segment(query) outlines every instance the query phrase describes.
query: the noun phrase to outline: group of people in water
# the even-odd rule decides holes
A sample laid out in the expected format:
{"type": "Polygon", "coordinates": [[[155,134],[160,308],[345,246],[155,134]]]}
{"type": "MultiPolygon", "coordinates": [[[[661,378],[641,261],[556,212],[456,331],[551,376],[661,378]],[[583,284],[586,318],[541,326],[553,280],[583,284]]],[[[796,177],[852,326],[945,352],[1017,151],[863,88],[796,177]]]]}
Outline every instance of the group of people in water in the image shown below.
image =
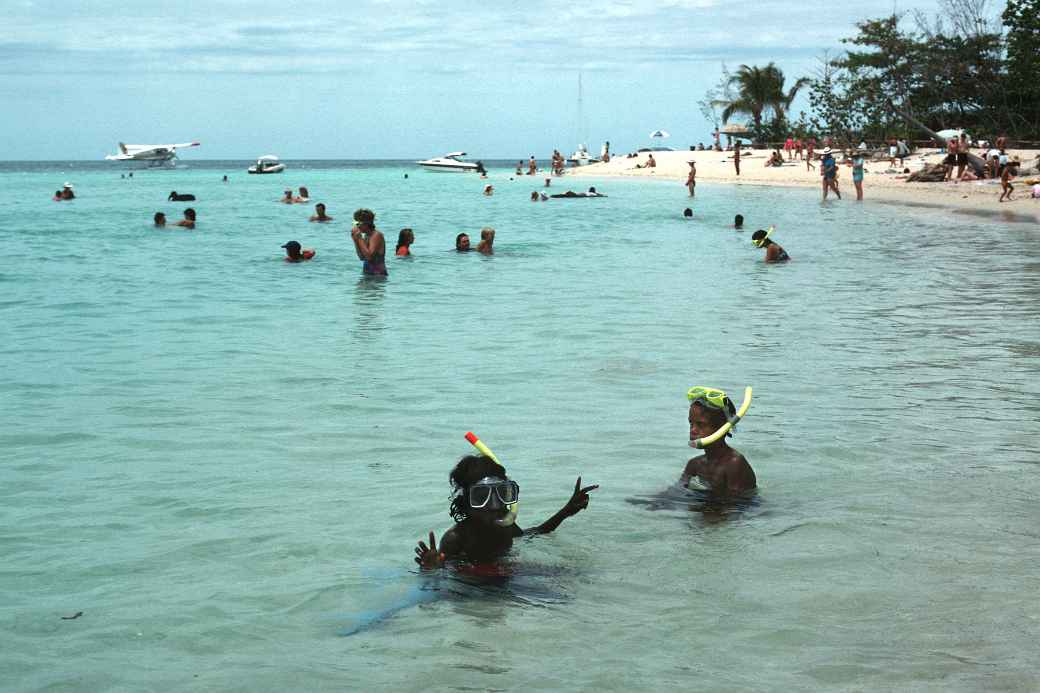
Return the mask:
{"type": "MultiPolygon", "coordinates": [[[[481,454],[462,457],[448,474],[452,493],[448,511],[455,524],[438,538],[432,530],[426,539],[417,543],[414,560],[424,570],[438,569],[450,565],[476,570],[494,563],[511,549],[516,538],[551,533],[565,520],[588,508],[591,494],[599,485],[582,486],[582,477],[577,478],[571,495],[562,508],[543,522],[524,531],[517,523],[520,485],[509,476],[505,467],[484,443],[470,432],[465,437],[481,454]]],[[[727,440],[750,403],[750,388],[740,411],[725,392],[715,388],[696,386],[687,390],[689,445],[702,450],[704,454],[688,459],[678,479],[678,487],[704,493],[719,500],[748,498],[756,492],[758,478],[745,456],[728,444],[727,440]]]]}

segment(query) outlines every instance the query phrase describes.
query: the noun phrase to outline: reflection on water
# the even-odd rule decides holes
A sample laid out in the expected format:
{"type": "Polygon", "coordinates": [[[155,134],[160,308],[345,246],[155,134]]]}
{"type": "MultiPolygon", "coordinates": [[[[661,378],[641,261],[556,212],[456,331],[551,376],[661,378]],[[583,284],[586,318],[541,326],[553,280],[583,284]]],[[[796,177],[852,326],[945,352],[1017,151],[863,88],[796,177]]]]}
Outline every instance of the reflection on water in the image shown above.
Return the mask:
{"type": "Polygon", "coordinates": [[[385,310],[385,296],[388,282],[387,277],[362,274],[357,281],[353,294],[354,339],[359,346],[367,345],[377,338],[386,329],[385,310]]]}
{"type": "Polygon", "coordinates": [[[656,494],[625,498],[626,502],[649,511],[673,511],[681,513],[700,513],[705,521],[710,524],[739,518],[745,513],[760,507],[762,502],[757,490],[739,496],[721,497],[705,489],[688,488],[677,483],[656,494]]]}

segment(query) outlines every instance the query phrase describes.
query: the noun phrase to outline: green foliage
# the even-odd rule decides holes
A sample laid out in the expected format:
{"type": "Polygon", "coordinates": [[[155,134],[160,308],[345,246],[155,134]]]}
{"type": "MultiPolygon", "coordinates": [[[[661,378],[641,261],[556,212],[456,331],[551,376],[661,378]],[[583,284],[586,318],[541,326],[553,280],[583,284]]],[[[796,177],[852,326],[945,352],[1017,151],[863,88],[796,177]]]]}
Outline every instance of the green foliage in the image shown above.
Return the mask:
{"type": "Polygon", "coordinates": [[[756,141],[769,141],[775,130],[781,132],[785,131],[784,122],[787,110],[799,92],[809,81],[805,78],[800,78],[785,92],[785,74],[772,61],[765,67],[741,65],[736,73],[730,76],[728,86],[734,91],[729,98],[712,102],[722,108],[721,120],[725,124],[735,113],[750,116],[752,123],[749,128],[756,141]],[[767,122],[764,117],[769,114],[773,115],[773,120],[767,122]]]}
{"type": "Polygon", "coordinates": [[[1001,18],[1006,30],[1006,83],[1009,107],[1013,109],[1021,127],[1031,128],[1035,138],[1040,130],[1040,0],[1009,0],[1001,18]]]}

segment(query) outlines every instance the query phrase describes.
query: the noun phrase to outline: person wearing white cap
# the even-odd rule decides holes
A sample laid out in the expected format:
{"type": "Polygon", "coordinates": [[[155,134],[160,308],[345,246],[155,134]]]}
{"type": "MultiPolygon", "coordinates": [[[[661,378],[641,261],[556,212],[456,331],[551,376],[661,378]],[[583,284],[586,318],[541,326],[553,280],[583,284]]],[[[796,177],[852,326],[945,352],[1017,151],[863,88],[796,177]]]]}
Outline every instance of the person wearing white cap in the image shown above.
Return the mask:
{"type": "Polygon", "coordinates": [[[833,157],[832,151],[830,147],[825,147],[822,154],[820,167],[823,189],[822,188],[823,200],[827,200],[828,191],[833,190],[837,197],[842,199],[837,184],[837,165],[833,157]]]}
{"type": "Polygon", "coordinates": [[[61,191],[61,200],[68,200],[75,199],[75,195],[74,193],[72,184],[68,182],[65,182],[61,191]]]}

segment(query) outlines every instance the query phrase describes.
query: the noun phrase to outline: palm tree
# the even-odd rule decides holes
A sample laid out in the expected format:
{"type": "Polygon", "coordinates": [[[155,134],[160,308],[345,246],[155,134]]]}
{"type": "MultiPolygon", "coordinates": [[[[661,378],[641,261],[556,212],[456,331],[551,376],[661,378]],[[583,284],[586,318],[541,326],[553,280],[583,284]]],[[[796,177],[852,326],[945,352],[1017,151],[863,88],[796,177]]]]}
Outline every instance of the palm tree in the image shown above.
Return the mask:
{"type": "Polygon", "coordinates": [[[754,123],[755,134],[761,132],[763,115],[768,111],[772,111],[778,120],[782,120],[800,90],[811,81],[807,78],[799,78],[788,91],[784,91],[785,78],[782,71],[771,61],[766,67],[741,65],[736,73],[730,77],[729,84],[738,92],[733,100],[717,102],[718,106],[723,107],[722,120],[725,124],[732,115],[739,113],[750,115],[754,123]]]}

